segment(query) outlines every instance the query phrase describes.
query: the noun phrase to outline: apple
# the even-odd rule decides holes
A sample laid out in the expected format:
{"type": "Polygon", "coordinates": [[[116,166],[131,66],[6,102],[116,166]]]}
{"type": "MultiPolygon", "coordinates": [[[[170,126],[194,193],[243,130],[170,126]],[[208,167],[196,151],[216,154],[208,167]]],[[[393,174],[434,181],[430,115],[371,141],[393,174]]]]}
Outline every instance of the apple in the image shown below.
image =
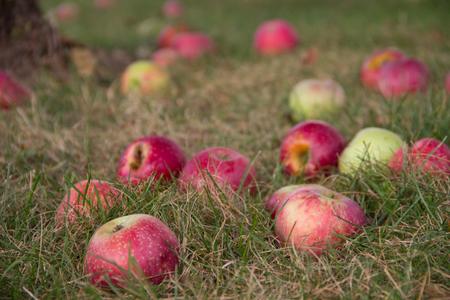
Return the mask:
{"type": "Polygon", "coordinates": [[[185,165],[186,159],[182,149],[173,141],[165,137],[159,136],[145,136],[134,141],[128,145],[121,156],[117,170],[117,178],[123,183],[130,183],[134,185],[153,179],[158,180],[162,179],[168,181],[179,175],[185,165]]]}
{"type": "Polygon", "coordinates": [[[184,9],[182,4],[179,1],[175,0],[168,0],[164,3],[163,8],[163,13],[166,17],[171,18],[176,18],[180,17],[183,13],[184,9]]]}
{"type": "Polygon", "coordinates": [[[294,86],[289,98],[289,104],[292,114],[293,119],[296,121],[307,119],[323,119],[339,111],[345,105],[345,94],[343,89],[337,82],[328,79],[324,80],[316,79],[308,79],[300,82],[294,86]]]}
{"type": "Polygon", "coordinates": [[[280,161],[284,170],[288,175],[297,176],[303,174],[309,177],[314,177],[320,172],[327,171],[331,168],[337,166],[338,157],[345,146],[345,140],[338,130],[326,122],[315,120],[310,120],[298,124],[289,130],[282,142],[280,149],[280,161]]]}
{"type": "Polygon", "coordinates": [[[161,221],[153,216],[142,214],[135,214],[121,217],[111,220],[96,230],[89,243],[84,263],[84,269],[92,284],[102,287],[106,287],[110,284],[123,287],[130,275],[147,280],[154,284],[160,284],[163,280],[174,272],[179,262],[178,254],[179,248],[179,243],[174,233],[161,221]]]}
{"type": "Polygon", "coordinates": [[[67,2],[61,4],[54,9],[54,14],[56,18],[59,22],[68,22],[73,20],[77,18],[79,13],[79,8],[78,4],[67,2]]]}
{"type": "Polygon", "coordinates": [[[360,77],[363,84],[367,87],[376,90],[378,89],[378,84],[379,74],[382,67],[389,62],[396,61],[407,57],[403,53],[395,48],[388,48],[386,49],[378,50],[374,52],[368,57],[365,59],[360,71],[360,77]]]}
{"type": "Polygon", "coordinates": [[[122,198],[121,192],[107,182],[98,180],[84,180],[75,184],[64,197],[57,209],[55,219],[57,227],[62,227],[63,223],[71,224],[75,223],[78,217],[88,218],[95,212],[102,210],[106,212],[107,210],[121,202],[122,198]]]}
{"type": "Polygon", "coordinates": [[[20,83],[6,72],[0,70],[0,109],[6,110],[12,107],[20,105],[26,101],[31,98],[31,93],[25,86],[20,83]]]}
{"type": "Polygon", "coordinates": [[[176,35],[180,34],[181,33],[185,33],[189,31],[189,29],[186,25],[182,24],[177,24],[175,25],[169,25],[163,28],[160,33],[158,39],[157,43],[159,48],[166,48],[171,46],[176,35]]]}
{"type": "Polygon", "coordinates": [[[266,199],[265,204],[265,209],[271,214],[271,218],[274,219],[279,209],[284,205],[286,201],[288,201],[291,194],[304,189],[309,190],[320,189],[322,186],[315,184],[300,184],[298,185],[289,185],[281,188],[274,192],[271,196],[266,199]]]}
{"type": "Polygon", "coordinates": [[[259,26],[254,36],[254,40],[253,45],[255,49],[259,54],[266,55],[275,55],[291,51],[296,48],[299,43],[298,35],[295,29],[286,20],[276,19],[265,22],[259,26]]]}
{"type": "Polygon", "coordinates": [[[167,89],[170,84],[170,78],[168,74],[164,69],[149,61],[141,60],[142,61],[137,61],[128,66],[122,76],[121,81],[121,90],[124,95],[132,93],[136,93],[142,95],[148,95],[161,92],[167,89]]]}
{"type": "Polygon", "coordinates": [[[189,32],[187,33],[181,33],[176,35],[172,41],[171,48],[175,50],[179,55],[181,57],[190,60],[194,60],[204,55],[213,51],[215,46],[212,40],[206,35],[202,33],[198,32],[189,32]]]}
{"type": "Polygon", "coordinates": [[[116,4],[116,1],[114,0],[94,0],[94,4],[96,8],[101,9],[106,9],[110,8],[116,4]]]}
{"type": "Polygon", "coordinates": [[[448,73],[447,73],[445,81],[445,89],[448,95],[449,93],[450,95],[450,72],[448,73]]]}
{"type": "Polygon", "coordinates": [[[389,162],[389,166],[393,171],[397,173],[403,170],[405,167],[431,174],[439,174],[450,175],[450,148],[442,142],[433,138],[423,138],[414,143],[410,149],[401,148],[397,150],[389,162]]]}
{"type": "Polygon", "coordinates": [[[163,49],[159,49],[153,53],[151,58],[154,63],[161,67],[166,68],[175,63],[179,58],[179,57],[178,53],[174,50],[170,48],[161,48],[163,49]]]}
{"type": "Polygon", "coordinates": [[[207,188],[214,190],[216,184],[225,191],[238,191],[240,187],[243,191],[248,190],[252,193],[256,192],[256,173],[254,168],[247,157],[232,149],[223,147],[210,147],[198,152],[185,166],[179,178],[179,182],[181,190],[187,190],[190,185],[199,192],[207,188]]]}
{"type": "Polygon", "coordinates": [[[305,187],[291,193],[288,200],[280,207],[275,220],[275,233],[279,241],[286,245],[292,245],[298,251],[321,255],[328,247],[336,247],[343,241],[342,236],[351,236],[360,231],[361,227],[368,223],[363,210],[355,201],[339,193],[318,185],[313,185],[311,188],[305,187]]]}
{"type": "Polygon", "coordinates": [[[380,71],[378,83],[378,87],[383,96],[387,98],[403,96],[407,94],[415,93],[427,90],[429,73],[427,67],[418,60],[410,58],[405,58],[385,64],[380,71]]]}
{"type": "Polygon", "coordinates": [[[341,155],[339,161],[339,171],[344,174],[354,175],[358,169],[365,163],[376,164],[387,164],[394,154],[394,152],[404,146],[405,144],[400,136],[388,130],[374,127],[371,127],[360,130],[344,150],[341,155]]]}

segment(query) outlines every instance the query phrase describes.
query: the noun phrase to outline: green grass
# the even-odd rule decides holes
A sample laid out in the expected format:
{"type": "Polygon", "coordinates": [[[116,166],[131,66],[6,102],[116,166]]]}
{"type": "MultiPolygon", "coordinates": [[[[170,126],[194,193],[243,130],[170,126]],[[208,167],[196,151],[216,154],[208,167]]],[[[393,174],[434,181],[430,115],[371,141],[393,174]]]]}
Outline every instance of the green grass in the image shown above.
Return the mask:
{"type": "MultiPolygon", "coordinates": [[[[449,218],[450,180],[406,173],[397,177],[377,168],[362,171],[352,178],[338,174],[322,179],[318,182],[351,197],[363,207],[371,222],[361,234],[347,240],[341,249],[329,252],[318,259],[277,246],[273,234],[273,224],[263,208],[264,198],[278,188],[291,183],[302,183],[304,178],[288,178],[282,175],[277,164],[278,150],[282,137],[293,124],[287,117],[287,93],[299,79],[311,77],[333,77],[344,86],[349,104],[341,115],[329,121],[349,139],[360,129],[369,126],[385,127],[399,133],[408,141],[427,136],[443,139],[448,145],[450,124],[449,97],[443,92],[443,77],[450,69],[450,39],[449,2],[444,0],[346,1],[184,0],[187,11],[186,22],[214,36],[219,50],[216,55],[196,63],[179,66],[174,71],[175,85],[165,96],[154,98],[124,98],[117,91],[117,82],[105,83],[73,75],[68,82],[60,82],[44,74],[35,86],[36,98],[30,105],[0,114],[0,298],[22,299],[33,295],[39,299],[132,298],[221,298],[274,299],[301,298],[448,298],[450,294],[449,235],[449,218]],[[232,147],[255,159],[260,191],[258,195],[229,198],[178,192],[176,184],[155,188],[149,187],[143,192],[126,188],[115,181],[115,168],[121,151],[133,138],[155,133],[169,136],[179,142],[189,155],[209,146],[220,145],[232,147]],[[160,218],[175,232],[181,243],[181,262],[174,278],[157,287],[133,281],[127,289],[101,290],[90,285],[83,273],[83,260],[88,240],[98,226],[113,218],[131,213],[147,213],[160,218]],[[428,94],[408,97],[398,102],[387,101],[377,94],[363,89],[357,79],[360,63],[373,48],[396,46],[426,62],[430,68],[432,81],[428,94]],[[59,232],[55,230],[54,216],[56,207],[72,184],[89,176],[111,181],[126,192],[126,206],[95,217],[93,224],[85,222],[59,232]],[[269,59],[256,57],[251,50],[251,35],[261,21],[273,17],[287,18],[298,28],[302,39],[302,46],[292,54],[269,59]],[[301,65],[301,57],[311,47],[319,50],[319,59],[314,65],[301,65]]],[[[91,11],[88,0],[82,2],[80,21],[63,25],[61,29],[65,34],[94,47],[113,49],[120,48],[133,52],[140,46],[151,48],[154,43],[155,34],[140,35],[137,29],[144,20],[151,19],[155,30],[166,23],[160,14],[161,1],[118,1],[120,6],[108,12],[91,11]]],[[[48,9],[58,2],[47,0],[42,3],[48,9]]]]}

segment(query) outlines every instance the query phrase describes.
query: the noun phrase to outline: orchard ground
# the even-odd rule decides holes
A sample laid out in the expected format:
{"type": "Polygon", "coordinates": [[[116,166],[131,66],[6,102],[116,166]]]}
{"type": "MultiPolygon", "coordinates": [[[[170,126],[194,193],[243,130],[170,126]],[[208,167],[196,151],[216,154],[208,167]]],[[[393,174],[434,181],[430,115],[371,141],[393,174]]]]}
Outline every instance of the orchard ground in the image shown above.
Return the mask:
{"type": "MultiPolygon", "coordinates": [[[[225,298],[253,299],[322,298],[449,298],[449,180],[408,173],[397,177],[381,169],[362,170],[353,178],[337,174],[317,181],[356,200],[371,220],[364,232],[346,241],[342,248],[316,258],[277,245],[273,235],[273,222],[264,209],[264,198],[278,188],[304,179],[284,177],[277,163],[281,139],[293,124],[289,119],[287,97],[292,86],[300,80],[311,77],[331,77],[343,85],[349,100],[345,110],[328,121],[339,129],[349,140],[359,129],[370,126],[384,127],[400,134],[408,141],[428,136],[444,140],[447,144],[450,124],[449,98],[444,91],[444,76],[450,69],[450,5],[446,0],[347,1],[185,0],[186,23],[212,36],[218,45],[216,54],[198,62],[183,64],[174,68],[174,86],[161,97],[125,98],[117,92],[117,83],[80,78],[74,71],[69,81],[62,83],[43,73],[35,89],[37,98],[29,105],[0,114],[0,298],[97,298],[225,298]],[[115,171],[121,152],[132,139],[149,134],[166,135],[179,142],[189,156],[209,146],[229,146],[253,158],[258,175],[259,191],[258,195],[229,198],[178,192],[176,184],[154,188],[148,185],[142,192],[121,186],[116,180],[115,171]],[[145,213],[158,217],[175,232],[181,243],[181,263],[174,277],[158,287],[135,281],[126,289],[100,290],[90,285],[83,273],[83,261],[88,240],[98,226],[113,218],[134,213],[145,213]],[[394,46],[424,61],[431,70],[431,85],[427,93],[391,102],[361,86],[358,72],[363,59],[375,49],[394,46]],[[89,177],[112,181],[126,193],[126,207],[97,216],[93,223],[85,222],[59,232],[55,231],[54,212],[66,192],[74,183],[89,177]],[[262,21],[276,17],[285,18],[298,29],[303,43],[291,54],[270,58],[257,57],[251,49],[253,32],[262,21]],[[303,62],[311,48],[317,50],[318,60],[312,64],[303,62]]],[[[109,11],[90,9],[92,1],[82,0],[79,20],[60,26],[66,35],[93,47],[113,49],[120,48],[133,53],[139,48],[151,48],[156,38],[155,32],[166,22],[161,15],[161,1],[121,1],[109,11]]],[[[45,0],[42,4],[47,10],[59,1],[45,0]]]]}

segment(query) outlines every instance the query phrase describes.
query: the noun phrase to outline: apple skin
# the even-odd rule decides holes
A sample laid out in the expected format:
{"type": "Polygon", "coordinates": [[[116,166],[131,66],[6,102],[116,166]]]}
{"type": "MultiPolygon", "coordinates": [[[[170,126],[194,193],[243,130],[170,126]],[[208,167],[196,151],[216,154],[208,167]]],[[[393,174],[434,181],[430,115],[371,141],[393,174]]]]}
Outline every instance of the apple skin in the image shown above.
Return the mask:
{"type": "Polygon", "coordinates": [[[293,26],[288,23],[287,21],[279,19],[267,21],[261,24],[255,32],[253,45],[258,54],[265,55],[276,55],[284,53],[289,52],[295,49],[299,43],[299,38],[297,33],[293,26]]]}
{"type": "Polygon", "coordinates": [[[339,161],[339,171],[344,174],[354,175],[363,162],[365,161],[372,164],[387,164],[394,154],[395,151],[403,147],[405,144],[400,136],[386,129],[373,127],[369,127],[361,130],[357,133],[353,139],[344,150],[341,155],[339,161]]]}
{"type": "Polygon", "coordinates": [[[315,120],[310,120],[298,124],[290,129],[288,133],[283,140],[280,149],[280,161],[286,174],[293,176],[298,176],[302,174],[308,177],[314,177],[320,172],[327,171],[331,168],[337,166],[338,158],[345,146],[345,139],[335,128],[326,122],[315,120]]]}
{"type": "Polygon", "coordinates": [[[427,67],[419,61],[411,58],[407,58],[391,62],[386,64],[381,68],[379,76],[378,85],[379,90],[384,97],[391,98],[400,97],[409,94],[426,91],[428,84],[429,73],[427,67]]]}
{"type": "Polygon", "coordinates": [[[342,238],[338,235],[351,236],[357,233],[361,227],[368,223],[363,210],[356,202],[345,196],[322,186],[315,185],[310,189],[306,188],[302,188],[290,194],[288,199],[280,209],[275,220],[275,233],[278,239],[282,244],[294,246],[296,250],[313,254],[320,255],[329,247],[336,247],[342,242],[342,238]]]}
{"type": "Polygon", "coordinates": [[[175,37],[179,34],[188,32],[190,30],[189,29],[186,25],[182,24],[178,24],[174,25],[169,25],[163,28],[160,33],[158,39],[157,43],[159,48],[166,48],[171,46],[175,37]]]}
{"type": "Polygon", "coordinates": [[[75,184],[64,197],[57,209],[55,217],[55,220],[57,228],[63,227],[64,223],[71,224],[75,223],[78,217],[89,218],[93,212],[100,210],[106,211],[121,202],[122,198],[122,193],[107,182],[99,180],[84,180],[75,184]]]}
{"type": "Polygon", "coordinates": [[[183,6],[179,1],[175,0],[168,0],[164,3],[163,8],[163,14],[168,18],[177,18],[181,16],[183,14],[184,10],[183,6]]]}
{"type": "Polygon", "coordinates": [[[401,148],[396,151],[389,163],[389,167],[396,173],[401,172],[406,166],[407,169],[418,170],[425,173],[436,175],[442,174],[443,175],[450,175],[450,148],[442,142],[433,138],[424,138],[415,142],[410,149],[401,148]]]}
{"type": "Polygon", "coordinates": [[[0,70],[0,109],[6,110],[12,107],[17,106],[22,104],[31,98],[31,93],[28,89],[7,73],[0,70]]]}
{"type": "Polygon", "coordinates": [[[154,284],[159,284],[175,270],[179,261],[178,255],[179,243],[176,236],[165,224],[155,217],[143,214],[136,214],[117,218],[108,222],[96,230],[89,243],[84,263],[85,274],[89,276],[91,283],[96,286],[105,287],[109,286],[107,279],[108,277],[113,285],[124,287],[129,272],[139,278],[143,278],[154,284]]]}
{"type": "Polygon", "coordinates": [[[163,49],[159,49],[153,53],[151,58],[154,63],[161,67],[166,68],[176,63],[176,62],[179,58],[179,57],[178,53],[174,50],[170,48],[161,48],[163,49]]]}
{"type": "Polygon", "coordinates": [[[63,3],[58,6],[54,9],[54,14],[56,18],[59,22],[67,22],[72,21],[78,17],[79,12],[79,8],[78,4],[66,2],[68,3],[63,3]]]}
{"type": "Polygon", "coordinates": [[[367,87],[374,90],[378,90],[378,81],[381,68],[386,64],[390,62],[395,61],[402,59],[406,57],[402,52],[394,48],[388,48],[386,49],[378,50],[374,52],[368,57],[367,57],[362,65],[360,72],[360,77],[363,84],[367,87]]]}
{"type": "Polygon", "coordinates": [[[183,168],[186,162],[186,158],[182,149],[173,141],[167,138],[160,136],[145,136],[134,141],[126,147],[120,158],[117,170],[117,176],[120,182],[125,184],[130,183],[135,186],[151,179],[168,181],[179,175],[183,168]]]}
{"type": "Polygon", "coordinates": [[[141,60],[143,61],[137,61],[128,66],[121,78],[121,92],[125,95],[132,93],[137,93],[141,95],[149,95],[162,92],[167,89],[170,84],[170,78],[168,74],[164,69],[149,61],[141,60]]]}
{"type": "Polygon", "coordinates": [[[298,121],[308,119],[323,119],[339,111],[345,105],[345,94],[343,88],[336,82],[332,80],[307,79],[300,82],[294,86],[289,98],[289,106],[291,110],[293,120],[298,121]]]}
{"type": "Polygon", "coordinates": [[[445,89],[448,95],[449,93],[450,95],[450,72],[448,73],[447,74],[445,80],[445,89]]]}
{"type": "Polygon", "coordinates": [[[212,40],[206,35],[202,33],[198,32],[189,32],[187,33],[183,33],[177,34],[174,38],[171,43],[171,48],[175,50],[178,54],[181,57],[188,60],[195,60],[206,54],[211,52],[214,50],[215,46],[212,40]]]}
{"type": "Polygon", "coordinates": [[[250,165],[250,161],[247,157],[232,149],[223,147],[210,147],[198,152],[185,166],[179,178],[179,185],[182,190],[186,191],[190,186],[201,193],[206,187],[213,191],[216,184],[226,192],[231,190],[237,192],[242,184],[242,192],[247,189],[252,193],[256,193],[256,172],[253,166],[250,165]],[[210,177],[215,181],[213,183],[210,177]]]}

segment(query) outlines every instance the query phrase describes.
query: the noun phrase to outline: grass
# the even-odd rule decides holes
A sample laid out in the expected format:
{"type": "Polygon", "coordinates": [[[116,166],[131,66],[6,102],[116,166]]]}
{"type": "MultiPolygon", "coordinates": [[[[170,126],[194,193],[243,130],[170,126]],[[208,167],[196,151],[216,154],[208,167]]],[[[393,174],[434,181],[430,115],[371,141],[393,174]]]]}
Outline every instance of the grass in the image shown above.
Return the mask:
{"type": "MultiPolygon", "coordinates": [[[[361,234],[347,240],[343,247],[317,259],[277,245],[273,235],[273,224],[262,206],[265,197],[278,188],[291,183],[302,183],[304,178],[288,178],[282,175],[277,164],[278,150],[282,137],[293,124],[287,117],[287,94],[294,83],[306,77],[333,77],[344,85],[349,103],[343,113],[329,121],[349,139],[360,129],[369,126],[385,127],[399,133],[408,141],[427,136],[449,141],[449,97],[443,92],[443,79],[450,66],[450,22],[447,16],[450,6],[445,0],[358,1],[230,0],[226,1],[186,0],[188,23],[211,34],[218,43],[219,54],[196,63],[181,65],[173,72],[175,84],[165,96],[154,98],[125,98],[117,93],[117,82],[106,84],[72,74],[70,81],[61,82],[44,73],[35,87],[36,98],[30,105],[0,114],[0,298],[78,299],[93,298],[213,298],[276,299],[299,298],[446,298],[450,297],[449,222],[450,180],[408,173],[395,176],[379,168],[362,169],[354,178],[336,174],[318,181],[354,199],[363,207],[371,222],[361,234]],[[155,133],[169,136],[179,142],[189,155],[209,146],[220,145],[232,147],[254,159],[260,182],[257,196],[225,197],[179,192],[175,185],[148,187],[142,192],[122,186],[115,180],[115,167],[122,150],[133,138],[155,133]],[[132,213],[147,213],[160,218],[176,233],[181,243],[181,263],[174,278],[157,287],[135,281],[126,289],[101,290],[89,285],[83,271],[82,264],[88,240],[98,226],[113,218],[132,213]],[[374,49],[393,45],[426,62],[431,72],[431,87],[427,94],[408,97],[397,102],[387,101],[377,94],[363,89],[358,81],[358,69],[363,58],[374,49]],[[93,223],[85,222],[59,232],[55,230],[54,216],[56,208],[67,190],[76,182],[90,177],[111,181],[126,193],[126,207],[96,216],[93,223]],[[273,16],[287,18],[298,28],[303,40],[302,46],[294,53],[270,59],[256,57],[251,50],[251,36],[258,23],[273,16]],[[311,47],[319,51],[319,60],[313,65],[301,64],[301,58],[311,47]]],[[[160,1],[119,1],[119,6],[108,12],[88,11],[90,1],[81,1],[80,22],[66,24],[60,28],[67,35],[95,47],[124,49],[131,52],[142,46],[151,48],[155,36],[151,33],[165,23],[159,13],[160,1]],[[137,33],[146,19],[150,28],[145,36],[137,33]]],[[[57,1],[45,0],[44,8],[51,8],[57,1]]]]}

